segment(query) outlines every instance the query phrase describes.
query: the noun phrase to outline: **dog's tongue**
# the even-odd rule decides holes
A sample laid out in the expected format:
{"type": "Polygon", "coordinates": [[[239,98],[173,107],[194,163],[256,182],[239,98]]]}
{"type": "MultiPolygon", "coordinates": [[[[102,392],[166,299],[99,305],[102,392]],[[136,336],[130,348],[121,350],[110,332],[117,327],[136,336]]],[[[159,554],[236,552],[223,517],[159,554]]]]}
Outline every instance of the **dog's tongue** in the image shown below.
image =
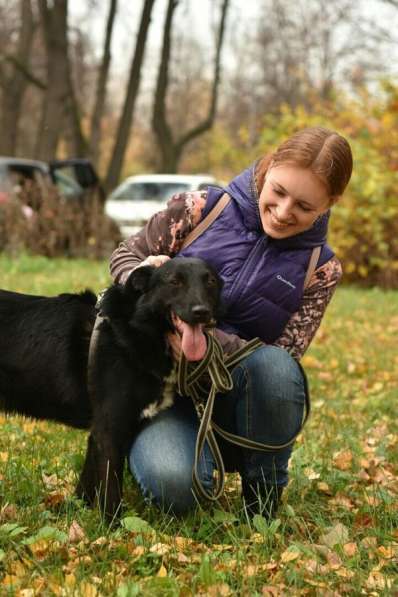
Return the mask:
{"type": "Polygon", "coordinates": [[[206,355],[207,345],[206,338],[203,332],[203,324],[191,325],[186,323],[177,316],[174,315],[173,319],[178,330],[182,336],[181,340],[182,350],[185,356],[188,361],[195,361],[200,360],[206,355]]]}

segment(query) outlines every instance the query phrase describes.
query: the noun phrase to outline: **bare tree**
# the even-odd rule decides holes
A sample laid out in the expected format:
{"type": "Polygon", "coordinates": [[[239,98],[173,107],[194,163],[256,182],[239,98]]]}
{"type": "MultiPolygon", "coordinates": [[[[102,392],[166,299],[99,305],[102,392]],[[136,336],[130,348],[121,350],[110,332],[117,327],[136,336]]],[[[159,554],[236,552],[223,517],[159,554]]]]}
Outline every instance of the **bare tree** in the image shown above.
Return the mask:
{"type": "Polygon", "coordinates": [[[120,116],[116,138],[104,186],[106,190],[113,188],[118,182],[120,175],[127,146],[133,119],[135,105],[141,79],[142,67],[151,15],[155,0],[144,0],[144,2],[138,34],[134,53],[131,65],[129,79],[124,103],[121,116],[120,116]]]}
{"type": "Polygon", "coordinates": [[[166,111],[166,101],[169,82],[169,69],[171,50],[171,36],[173,17],[178,4],[179,0],[169,0],[164,27],[162,52],[157,81],[152,119],[152,126],[160,148],[161,156],[160,171],[167,172],[176,172],[183,150],[188,143],[205,132],[211,129],[215,118],[221,69],[221,52],[224,38],[226,18],[229,4],[229,0],[223,0],[222,4],[221,15],[216,45],[216,53],[214,63],[214,70],[210,104],[207,116],[198,124],[182,134],[176,140],[167,118],[166,111]]]}
{"type": "Polygon", "coordinates": [[[100,66],[97,84],[94,107],[91,120],[90,135],[90,154],[94,164],[97,164],[100,152],[101,128],[101,122],[104,110],[106,95],[106,90],[111,60],[111,51],[110,51],[113,28],[117,7],[117,0],[110,0],[109,11],[107,20],[105,37],[102,61],[100,66]]]}
{"type": "Polygon", "coordinates": [[[39,9],[46,54],[47,88],[44,96],[41,120],[38,134],[35,154],[39,158],[48,160],[55,157],[59,141],[66,118],[70,127],[73,152],[76,156],[85,155],[87,146],[81,129],[79,109],[72,82],[71,69],[68,52],[68,0],[59,0],[52,2],[48,0],[38,0],[39,9]]]}
{"type": "Polygon", "coordinates": [[[22,102],[28,85],[32,80],[29,67],[29,62],[35,26],[30,0],[20,0],[20,25],[17,44],[15,53],[2,54],[0,58],[0,83],[2,90],[1,119],[0,152],[10,156],[15,155],[17,144],[18,127],[20,118],[22,102]]]}

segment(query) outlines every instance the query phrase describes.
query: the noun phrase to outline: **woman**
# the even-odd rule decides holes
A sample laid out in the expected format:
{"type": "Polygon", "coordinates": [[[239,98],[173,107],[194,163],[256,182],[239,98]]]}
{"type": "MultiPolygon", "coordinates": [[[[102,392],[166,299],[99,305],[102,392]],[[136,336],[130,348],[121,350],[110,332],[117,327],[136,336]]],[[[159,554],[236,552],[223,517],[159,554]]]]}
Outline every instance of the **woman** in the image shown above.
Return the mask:
{"type": "MultiPolygon", "coordinates": [[[[142,264],[159,265],[175,255],[202,257],[216,268],[224,282],[223,298],[227,310],[215,333],[228,355],[249,339],[259,337],[265,344],[240,362],[232,372],[234,387],[229,393],[217,396],[213,419],[225,429],[258,442],[275,445],[287,443],[300,430],[305,398],[305,379],[298,363],[313,338],[342,273],[340,264],[325,240],[330,210],[342,195],[352,174],[352,155],[348,142],[337,133],[321,127],[303,129],[287,140],[271,155],[265,156],[238,176],[224,189],[209,188],[207,192],[195,192],[176,195],[169,201],[167,209],[153,216],[144,229],[121,244],[111,257],[111,274],[117,282],[124,283],[133,269],[142,264]],[[186,247],[182,248],[184,240],[211,211],[226,191],[230,198],[226,206],[205,231],[186,247]],[[316,266],[309,266],[312,255],[316,266]]],[[[129,460],[131,470],[143,492],[158,504],[181,515],[194,506],[191,477],[198,423],[193,403],[185,397],[177,397],[174,406],[146,424],[133,443],[129,460]]],[[[246,506],[250,512],[271,516],[275,513],[283,490],[288,481],[288,464],[293,446],[271,452],[261,452],[237,447],[219,440],[227,471],[239,471],[242,479],[242,491],[246,506]]],[[[209,490],[212,486],[214,465],[210,450],[206,447],[200,460],[200,475],[203,485],[209,490]]],[[[170,334],[169,341],[174,355],[177,359],[181,348],[179,334],[170,334]]]]}

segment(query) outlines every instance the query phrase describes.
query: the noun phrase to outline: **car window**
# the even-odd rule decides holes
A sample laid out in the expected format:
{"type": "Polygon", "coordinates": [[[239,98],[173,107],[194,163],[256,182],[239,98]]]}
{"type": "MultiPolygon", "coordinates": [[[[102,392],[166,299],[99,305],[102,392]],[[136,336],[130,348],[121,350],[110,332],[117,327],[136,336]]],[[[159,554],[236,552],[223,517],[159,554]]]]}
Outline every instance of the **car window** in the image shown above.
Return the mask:
{"type": "Polygon", "coordinates": [[[191,189],[191,185],[187,183],[156,183],[152,182],[144,183],[136,183],[127,183],[112,193],[110,198],[114,200],[150,200],[165,201],[169,199],[172,195],[190,190],[191,189]]]}
{"type": "Polygon", "coordinates": [[[56,170],[53,175],[55,180],[55,183],[61,194],[70,197],[77,197],[82,194],[83,190],[79,184],[72,178],[56,170]]]}

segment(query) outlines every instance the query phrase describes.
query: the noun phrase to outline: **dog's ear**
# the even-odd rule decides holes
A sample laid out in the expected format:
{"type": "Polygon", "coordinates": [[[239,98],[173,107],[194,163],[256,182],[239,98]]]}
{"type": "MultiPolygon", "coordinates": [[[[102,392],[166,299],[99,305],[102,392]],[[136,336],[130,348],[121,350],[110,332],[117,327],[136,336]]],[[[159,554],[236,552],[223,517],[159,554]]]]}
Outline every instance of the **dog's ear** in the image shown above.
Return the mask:
{"type": "Polygon", "coordinates": [[[124,287],[119,284],[114,284],[108,288],[102,296],[100,302],[100,312],[105,316],[111,319],[121,319],[128,316],[128,305],[125,296],[124,287]]]}
{"type": "Polygon", "coordinates": [[[149,288],[149,284],[152,276],[156,268],[152,266],[139,266],[131,273],[126,282],[126,290],[131,292],[143,294],[149,288]]]}

